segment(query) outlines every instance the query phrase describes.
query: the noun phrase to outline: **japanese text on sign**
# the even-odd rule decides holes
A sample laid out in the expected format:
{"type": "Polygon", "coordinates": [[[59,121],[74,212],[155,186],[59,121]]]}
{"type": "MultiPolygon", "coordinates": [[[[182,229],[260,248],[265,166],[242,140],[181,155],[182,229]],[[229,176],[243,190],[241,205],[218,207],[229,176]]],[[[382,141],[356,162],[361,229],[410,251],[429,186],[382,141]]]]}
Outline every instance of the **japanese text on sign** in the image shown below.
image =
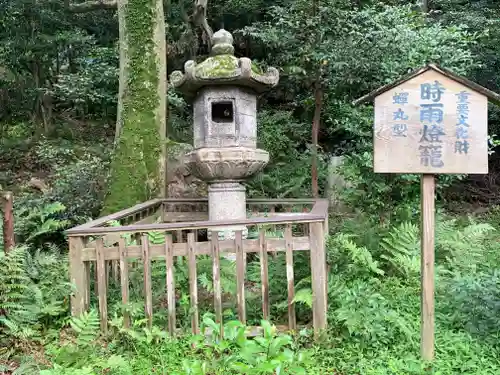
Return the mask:
{"type": "Polygon", "coordinates": [[[430,165],[435,168],[441,168],[445,165],[442,159],[442,136],[446,136],[442,123],[444,118],[443,111],[443,105],[441,102],[441,97],[445,89],[437,80],[433,84],[425,83],[420,85],[421,92],[420,99],[424,101],[431,101],[432,103],[426,103],[420,104],[420,120],[423,125],[421,132],[421,137],[419,142],[420,160],[421,165],[426,166],[430,165]]]}
{"type": "MultiPolygon", "coordinates": [[[[403,109],[399,107],[393,114],[393,119],[398,121],[398,123],[395,123],[392,128],[392,135],[396,137],[407,137],[407,133],[408,127],[406,123],[409,117],[405,115],[403,109]]],[[[408,93],[401,92],[403,93],[398,93],[393,96],[393,103],[398,104],[402,106],[408,103],[408,93]]]]}
{"type": "Polygon", "coordinates": [[[487,173],[488,165],[487,121],[487,97],[467,86],[435,71],[430,70],[407,80],[375,97],[374,157],[374,168],[377,173],[487,173]]]}
{"type": "Polygon", "coordinates": [[[461,91],[460,93],[456,94],[457,98],[457,117],[458,121],[456,127],[456,132],[455,153],[463,154],[467,154],[469,149],[468,135],[468,131],[469,123],[468,125],[469,111],[469,103],[468,98],[470,94],[465,91],[461,91]]]}

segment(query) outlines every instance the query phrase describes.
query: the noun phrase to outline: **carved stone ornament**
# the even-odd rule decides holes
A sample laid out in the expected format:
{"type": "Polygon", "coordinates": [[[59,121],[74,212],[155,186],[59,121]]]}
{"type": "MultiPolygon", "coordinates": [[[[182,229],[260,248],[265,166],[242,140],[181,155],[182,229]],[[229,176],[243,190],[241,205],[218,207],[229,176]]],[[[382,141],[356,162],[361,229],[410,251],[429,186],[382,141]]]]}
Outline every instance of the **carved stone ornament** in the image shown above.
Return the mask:
{"type": "Polygon", "coordinates": [[[241,181],[254,175],[264,168],[267,164],[269,160],[269,153],[263,150],[239,147],[231,147],[229,148],[204,148],[193,151],[186,155],[186,165],[192,174],[202,180],[210,182],[219,181],[241,181]]]}
{"type": "Polygon", "coordinates": [[[172,72],[170,79],[171,84],[182,91],[185,95],[195,95],[198,90],[205,86],[227,85],[230,84],[242,87],[248,87],[259,93],[276,86],[279,81],[279,73],[276,68],[270,67],[264,72],[247,57],[238,58],[234,57],[233,36],[227,31],[222,29],[213,34],[212,40],[212,46],[211,56],[199,64],[192,60],[186,62],[184,68],[185,72],[177,71],[172,72]]]}

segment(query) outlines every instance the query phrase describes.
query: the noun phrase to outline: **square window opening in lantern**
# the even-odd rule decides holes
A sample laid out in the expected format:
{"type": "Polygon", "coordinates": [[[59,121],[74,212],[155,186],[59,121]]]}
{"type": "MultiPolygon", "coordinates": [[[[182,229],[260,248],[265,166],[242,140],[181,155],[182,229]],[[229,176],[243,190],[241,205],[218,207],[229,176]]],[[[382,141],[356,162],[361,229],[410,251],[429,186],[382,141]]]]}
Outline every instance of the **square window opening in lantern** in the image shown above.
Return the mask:
{"type": "Polygon", "coordinates": [[[234,120],[234,115],[233,102],[229,101],[225,101],[221,102],[216,102],[212,103],[212,121],[219,123],[232,123],[234,120]]]}

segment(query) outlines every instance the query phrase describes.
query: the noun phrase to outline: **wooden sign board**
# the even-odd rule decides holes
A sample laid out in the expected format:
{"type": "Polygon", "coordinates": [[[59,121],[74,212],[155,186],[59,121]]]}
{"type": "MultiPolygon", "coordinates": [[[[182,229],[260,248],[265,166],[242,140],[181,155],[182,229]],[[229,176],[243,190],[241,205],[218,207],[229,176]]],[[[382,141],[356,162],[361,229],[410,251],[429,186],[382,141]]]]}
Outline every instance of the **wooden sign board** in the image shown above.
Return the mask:
{"type": "Polygon", "coordinates": [[[487,123],[488,97],[434,69],[427,69],[421,73],[383,92],[375,98],[374,145],[374,172],[381,173],[450,174],[488,174],[488,144],[487,123]]]}
{"type": "Polygon", "coordinates": [[[380,173],[409,173],[422,174],[421,185],[421,353],[423,359],[428,361],[434,359],[434,250],[435,212],[435,174],[488,174],[487,108],[489,99],[500,104],[500,95],[493,92],[451,72],[434,65],[430,65],[412,73],[398,81],[378,89],[354,102],[355,104],[374,99],[375,105],[374,138],[374,171],[380,173]]]}

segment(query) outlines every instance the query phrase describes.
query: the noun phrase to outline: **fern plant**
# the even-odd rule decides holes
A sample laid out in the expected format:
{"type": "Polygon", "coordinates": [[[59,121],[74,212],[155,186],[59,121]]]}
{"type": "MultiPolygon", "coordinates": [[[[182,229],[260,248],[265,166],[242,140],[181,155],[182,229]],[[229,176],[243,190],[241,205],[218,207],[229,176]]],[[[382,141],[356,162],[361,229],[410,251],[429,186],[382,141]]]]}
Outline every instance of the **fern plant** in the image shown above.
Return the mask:
{"type": "MultiPolygon", "coordinates": [[[[70,320],[70,325],[72,329],[73,337],[61,346],[54,345],[47,348],[49,353],[51,354],[55,363],[69,367],[84,367],[88,362],[90,355],[96,350],[95,341],[99,336],[100,323],[98,313],[94,310],[82,314],[78,317],[72,317],[70,320]]],[[[64,368],[60,367],[61,371],[64,368]]]]}
{"type": "Polygon", "coordinates": [[[80,347],[86,347],[92,344],[97,338],[99,334],[100,325],[99,314],[93,309],[88,312],[83,312],[80,316],[76,317],[72,317],[70,321],[70,325],[76,335],[77,340],[76,345],[80,347]]]}
{"type": "Polygon", "coordinates": [[[0,253],[0,337],[6,338],[25,339],[31,338],[35,335],[37,322],[39,314],[39,308],[36,303],[34,289],[34,285],[28,276],[25,269],[25,256],[27,251],[26,247],[19,247],[12,250],[7,257],[4,253],[0,253]]]}
{"type": "Polygon", "coordinates": [[[387,235],[381,240],[380,245],[382,252],[380,256],[384,261],[388,273],[392,275],[400,276],[404,278],[412,278],[417,277],[420,270],[420,249],[419,226],[408,222],[404,222],[399,225],[391,228],[387,235]]]}
{"type": "Polygon", "coordinates": [[[70,225],[70,221],[65,219],[60,219],[60,215],[67,209],[64,205],[58,202],[54,202],[40,207],[26,207],[19,210],[16,223],[16,231],[19,235],[21,242],[27,244],[36,248],[40,248],[50,237],[64,230],[70,225]]]}
{"type": "MultiPolygon", "coordinates": [[[[454,269],[474,267],[484,255],[485,250],[485,243],[489,234],[495,230],[491,225],[484,223],[476,223],[472,221],[465,227],[459,228],[456,220],[438,220],[435,228],[436,248],[436,260],[444,260],[454,269]]],[[[384,260],[386,269],[389,274],[400,276],[408,280],[417,280],[420,272],[420,232],[418,226],[407,221],[397,226],[393,227],[380,243],[381,254],[380,258],[384,260]]],[[[437,264],[438,273],[444,271],[443,264],[437,264]]]]}
{"type": "Polygon", "coordinates": [[[446,260],[452,271],[465,270],[467,273],[481,265],[481,261],[490,249],[486,246],[489,234],[495,231],[494,227],[487,223],[477,223],[469,218],[469,225],[459,229],[456,219],[449,220],[440,222],[436,225],[437,247],[437,255],[438,259],[446,260]]]}
{"type": "Polygon", "coordinates": [[[378,261],[374,260],[370,251],[364,246],[360,246],[354,242],[354,235],[350,234],[339,233],[328,238],[326,245],[327,251],[327,261],[331,268],[332,274],[342,274],[343,279],[370,278],[379,275],[383,275],[384,271],[380,267],[378,261]]]}

